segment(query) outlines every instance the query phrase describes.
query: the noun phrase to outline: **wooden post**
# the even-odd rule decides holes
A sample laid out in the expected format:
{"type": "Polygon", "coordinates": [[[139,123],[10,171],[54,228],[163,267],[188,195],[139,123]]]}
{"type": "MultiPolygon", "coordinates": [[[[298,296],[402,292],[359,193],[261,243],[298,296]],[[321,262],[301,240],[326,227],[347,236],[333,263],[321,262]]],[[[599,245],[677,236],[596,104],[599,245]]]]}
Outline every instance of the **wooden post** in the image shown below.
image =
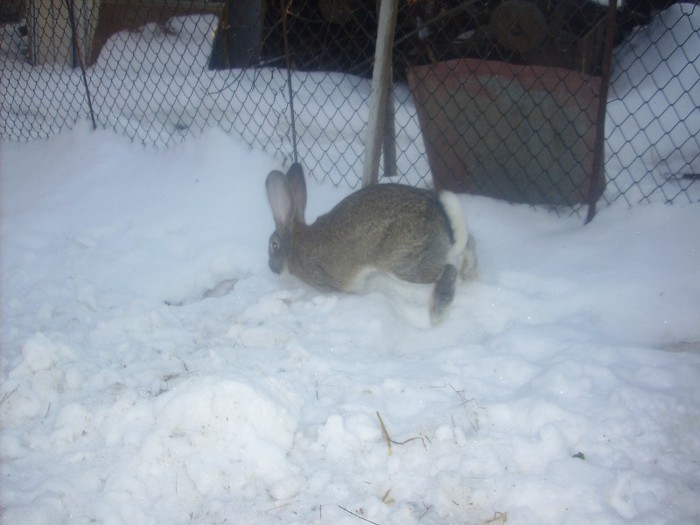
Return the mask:
{"type": "Polygon", "coordinates": [[[382,143],[384,142],[388,95],[390,91],[392,78],[391,72],[392,62],[392,50],[398,5],[398,0],[381,0],[378,22],[378,28],[369,107],[369,116],[365,143],[366,147],[365,159],[363,167],[362,185],[366,186],[377,182],[382,143]]]}
{"type": "Polygon", "coordinates": [[[97,0],[74,0],[70,5],[74,7],[72,23],[76,31],[72,31],[69,3],[64,0],[37,0],[27,3],[27,25],[30,61],[34,65],[56,64],[71,67],[78,67],[75,53],[79,52],[85,60],[90,54],[90,50],[94,37],[101,6],[101,2],[97,0]]]}

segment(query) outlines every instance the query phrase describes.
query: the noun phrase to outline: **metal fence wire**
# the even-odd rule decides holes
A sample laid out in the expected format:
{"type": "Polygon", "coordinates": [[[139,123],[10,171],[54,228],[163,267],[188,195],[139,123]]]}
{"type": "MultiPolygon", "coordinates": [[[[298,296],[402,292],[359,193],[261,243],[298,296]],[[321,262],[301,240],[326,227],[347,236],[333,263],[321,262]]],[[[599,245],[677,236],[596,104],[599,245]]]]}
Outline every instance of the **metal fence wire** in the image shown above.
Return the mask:
{"type": "MultiPolygon", "coordinates": [[[[617,8],[583,0],[399,0],[393,44],[393,124],[396,147],[397,181],[494,196],[511,201],[580,207],[593,202],[700,201],[700,9],[697,3],[670,3],[666,0],[630,0],[617,8]],[[606,60],[606,41],[612,58],[606,60]]],[[[357,188],[361,180],[379,2],[355,0],[4,0],[0,12],[2,104],[0,108],[1,139],[15,141],[47,138],[86,119],[98,128],[112,129],[142,143],[164,147],[215,126],[288,162],[298,157],[313,177],[357,188]]]]}

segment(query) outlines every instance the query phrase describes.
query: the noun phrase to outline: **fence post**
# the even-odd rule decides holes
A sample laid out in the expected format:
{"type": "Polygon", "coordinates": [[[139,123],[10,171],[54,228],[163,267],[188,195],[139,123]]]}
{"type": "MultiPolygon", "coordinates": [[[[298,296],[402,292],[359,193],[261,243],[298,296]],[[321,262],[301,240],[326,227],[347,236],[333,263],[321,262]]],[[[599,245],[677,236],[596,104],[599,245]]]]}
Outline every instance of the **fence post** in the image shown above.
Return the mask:
{"type": "Polygon", "coordinates": [[[378,22],[378,27],[369,108],[369,114],[366,138],[365,158],[363,168],[362,185],[366,186],[377,182],[380,156],[383,139],[387,110],[388,95],[391,88],[392,49],[398,6],[398,0],[381,0],[378,22]]]}
{"type": "Polygon", "coordinates": [[[281,0],[282,10],[282,17],[283,35],[284,49],[286,64],[290,116],[292,136],[293,156],[293,162],[298,162],[297,140],[295,120],[294,99],[294,92],[292,84],[292,72],[293,64],[290,52],[288,34],[288,17],[291,6],[292,0],[281,0]]]}
{"type": "Polygon", "coordinates": [[[397,175],[395,118],[395,110],[393,90],[393,76],[389,83],[389,88],[387,94],[387,99],[385,107],[385,120],[383,128],[383,151],[384,175],[389,178],[394,177],[397,175]]]}
{"type": "Polygon", "coordinates": [[[73,51],[79,65],[81,72],[83,84],[85,90],[93,131],[97,128],[92,102],[91,94],[85,71],[85,64],[81,47],[77,33],[77,27],[74,10],[74,0],[65,0],[65,5],[68,11],[69,20],[71,32],[73,51]]]}
{"type": "Polygon", "coordinates": [[[601,78],[597,116],[597,121],[592,174],[587,202],[587,214],[584,224],[590,223],[596,215],[596,203],[598,196],[598,188],[603,186],[605,175],[604,147],[605,135],[605,126],[608,91],[611,73],[612,53],[614,40],[617,0],[609,0],[607,13],[605,41],[601,71],[601,78]]]}

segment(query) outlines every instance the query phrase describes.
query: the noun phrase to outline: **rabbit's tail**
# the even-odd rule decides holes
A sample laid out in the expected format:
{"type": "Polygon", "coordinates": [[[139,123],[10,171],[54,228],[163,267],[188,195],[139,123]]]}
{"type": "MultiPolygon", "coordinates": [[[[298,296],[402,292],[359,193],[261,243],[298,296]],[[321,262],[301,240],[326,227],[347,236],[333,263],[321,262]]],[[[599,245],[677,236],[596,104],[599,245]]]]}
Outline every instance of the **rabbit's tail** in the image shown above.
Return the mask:
{"type": "Polygon", "coordinates": [[[458,268],[461,278],[466,281],[475,279],[478,275],[475,241],[474,236],[469,232],[458,197],[452,192],[445,191],[440,194],[440,200],[447,216],[451,227],[454,241],[447,255],[447,264],[451,264],[458,268]]]}
{"type": "Polygon", "coordinates": [[[469,240],[469,234],[459,199],[454,193],[447,191],[442,191],[439,196],[441,203],[449,221],[453,237],[453,243],[448,253],[447,262],[453,264],[458,268],[461,267],[462,260],[469,240]]]}
{"type": "Polygon", "coordinates": [[[435,325],[440,322],[453,299],[455,294],[455,282],[458,274],[464,280],[470,280],[475,278],[477,274],[477,262],[474,237],[468,230],[460,202],[457,196],[453,192],[443,191],[439,197],[452,231],[452,238],[453,242],[447,254],[445,265],[434,286],[430,311],[431,322],[435,325]]]}
{"type": "Polygon", "coordinates": [[[439,198],[449,223],[451,231],[452,243],[448,251],[444,267],[434,285],[430,309],[430,316],[431,324],[436,325],[442,320],[447,309],[454,299],[455,291],[455,284],[458,273],[463,268],[470,239],[460,202],[455,194],[447,191],[440,193],[439,198]]]}

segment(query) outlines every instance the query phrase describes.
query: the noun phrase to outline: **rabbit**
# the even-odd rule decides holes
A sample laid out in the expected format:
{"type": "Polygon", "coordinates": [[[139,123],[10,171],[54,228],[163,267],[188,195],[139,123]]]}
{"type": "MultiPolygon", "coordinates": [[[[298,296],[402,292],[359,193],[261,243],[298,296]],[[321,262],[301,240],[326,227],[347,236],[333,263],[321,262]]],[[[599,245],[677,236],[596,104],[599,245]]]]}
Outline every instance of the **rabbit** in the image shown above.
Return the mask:
{"type": "Polygon", "coordinates": [[[305,220],[307,194],[303,169],[299,163],[294,163],[285,175],[276,169],[269,173],[265,182],[268,201],[272,211],[275,229],[269,240],[269,267],[275,273],[288,272],[320,290],[355,292],[369,271],[378,270],[412,283],[434,283],[429,314],[432,325],[440,323],[453,300],[458,269],[463,280],[474,278],[477,265],[474,240],[467,230],[460,203],[455,195],[449,192],[436,193],[432,191],[394,183],[378,184],[365,187],[351,194],[309,226],[305,220]]]}

